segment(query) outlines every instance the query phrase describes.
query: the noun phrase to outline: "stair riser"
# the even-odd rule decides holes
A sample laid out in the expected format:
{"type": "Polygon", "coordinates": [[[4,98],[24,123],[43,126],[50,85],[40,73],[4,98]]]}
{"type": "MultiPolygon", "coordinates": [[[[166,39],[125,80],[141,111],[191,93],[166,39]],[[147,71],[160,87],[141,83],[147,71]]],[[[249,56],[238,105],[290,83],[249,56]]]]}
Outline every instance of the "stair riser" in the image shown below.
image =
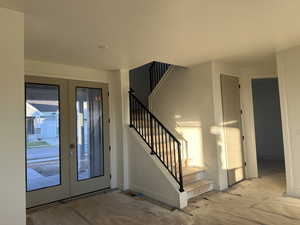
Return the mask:
{"type": "Polygon", "coordinates": [[[207,184],[200,186],[199,187],[187,192],[187,198],[189,199],[200,195],[213,190],[213,184],[211,183],[212,184],[207,184]]]}
{"type": "Polygon", "coordinates": [[[200,180],[202,180],[206,178],[206,172],[204,171],[199,171],[199,172],[192,174],[188,175],[184,175],[183,178],[184,185],[186,185],[194,183],[200,180]]]}

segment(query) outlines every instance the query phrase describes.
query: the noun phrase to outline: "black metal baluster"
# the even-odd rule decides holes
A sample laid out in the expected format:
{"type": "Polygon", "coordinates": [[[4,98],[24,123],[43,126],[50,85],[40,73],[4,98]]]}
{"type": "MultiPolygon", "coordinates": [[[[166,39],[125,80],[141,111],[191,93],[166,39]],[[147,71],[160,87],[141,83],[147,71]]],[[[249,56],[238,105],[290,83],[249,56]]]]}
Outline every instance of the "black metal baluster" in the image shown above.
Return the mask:
{"type": "Polygon", "coordinates": [[[136,124],[136,128],[139,134],[139,105],[137,101],[136,103],[136,119],[137,117],[136,124]]]}
{"type": "Polygon", "coordinates": [[[167,155],[166,153],[166,161],[168,169],[169,167],[169,153],[168,142],[168,138],[169,134],[166,132],[165,140],[166,144],[165,142],[167,153],[166,151],[167,155]]]}
{"type": "Polygon", "coordinates": [[[171,171],[173,174],[173,162],[172,158],[173,160],[172,153],[172,139],[170,135],[169,138],[169,149],[170,153],[169,151],[170,159],[171,171]]]}
{"type": "Polygon", "coordinates": [[[142,131],[142,135],[144,138],[146,140],[145,136],[146,138],[145,131],[145,124],[144,111],[142,105],[141,108],[141,120],[142,124],[141,122],[142,131]]]}
{"type": "Polygon", "coordinates": [[[150,125],[149,123],[150,127],[149,126],[150,130],[150,133],[152,150],[151,154],[155,154],[155,150],[154,139],[154,133],[153,128],[152,117],[150,114],[150,125]]]}
{"type": "Polygon", "coordinates": [[[142,135],[141,130],[141,120],[142,122],[141,115],[141,107],[142,106],[138,105],[138,118],[139,116],[138,123],[139,123],[138,126],[138,130],[141,135],[142,135]]]}
{"type": "Polygon", "coordinates": [[[177,159],[176,154],[177,156],[176,151],[176,147],[175,143],[177,142],[173,141],[173,146],[174,150],[173,148],[174,156],[174,160],[175,164],[174,162],[175,168],[175,174],[176,178],[178,178],[177,173],[177,159]]]}
{"type": "Polygon", "coordinates": [[[147,130],[147,120],[146,115],[147,117],[146,111],[143,107],[143,116],[144,124],[143,122],[144,126],[144,131],[145,139],[149,145],[149,142],[147,130]]]}
{"type": "Polygon", "coordinates": [[[162,150],[162,154],[163,160],[165,163],[165,150],[163,142],[164,136],[164,131],[160,125],[161,131],[161,139],[160,143],[162,150]]]}
{"type": "Polygon", "coordinates": [[[130,117],[130,127],[134,126],[133,125],[133,102],[131,94],[129,94],[129,105],[130,109],[129,107],[130,117]]]}
{"type": "Polygon", "coordinates": [[[134,106],[135,104],[134,108],[135,120],[135,128],[139,127],[138,126],[138,101],[137,103],[136,99],[132,98],[134,99],[134,106]]]}
{"type": "Polygon", "coordinates": [[[179,142],[177,142],[178,148],[178,158],[179,164],[178,162],[179,166],[179,178],[180,190],[178,191],[182,192],[184,191],[183,186],[183,181],[182,170],[182,166],[181,151],[181,147],[179,142]]]}
{"type": "Polygon", "coordinates": [[[146,118],[147,128],[148,137],[148,141],[151,147],[152,152],[153,150],[152,140],[151,127],[150,120],[150,116],[147,112],[146,114],[146,118]]]}
{"type": "Polygon", "coordinates": [[[161,157],[161,153],[159,143],[159,128],[157,123],[154,119],[155,123],[154,121],[155,127],[155,143],[156,147],[158,147],[156,152],[158,153],[159,157],[161,157]]]}

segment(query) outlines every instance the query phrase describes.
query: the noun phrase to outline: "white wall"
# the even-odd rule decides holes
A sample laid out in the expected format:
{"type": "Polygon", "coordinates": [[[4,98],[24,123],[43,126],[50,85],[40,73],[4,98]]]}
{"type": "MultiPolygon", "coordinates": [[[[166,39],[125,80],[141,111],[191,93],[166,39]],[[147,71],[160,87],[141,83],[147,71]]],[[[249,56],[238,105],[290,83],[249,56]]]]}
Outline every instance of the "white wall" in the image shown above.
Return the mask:
{"type": "Polygon", "coordinates": [[[232,64],[228,64],[217,62],[208,63],[200,65],[187,69],[176,67],[175,71],[167,76],[167,80],[163,84],[158,93],[152,97],[152,111],[173,131],[184,123],[191,122],[195,124],[200,122],[201,132],[201,141],[196,145],[200,145],[203,150],[204,156],[204,161],[208,169],[209,177],[213,179],[220,190],[228,188],[227,179],[227,171],[223,169],[223,164],[226,163],[226,154],[223,143],[222,126],[223,123],[220,75],[224,74],[239,77],[241,85],[241,107],[244,112],[242,117],[245,140],[244,145],[244,151],[245,159],[247,163],[246,172],[247,177],[258,177],[255,136],[251,86],[251,79],[258,77],[276,77],[276,63],[266,63],[243,66],[232,64]]]}
{"type": "Polygon", "coordinates": [[[300,165],[299,161],[300,157],[300,116],[300,105],[299,100],[300,94],[299,90],[300,84],[300,65],[299,61],[300,57],[300,46],[280,52],[277,55],[278,74],[279,80],[279,85],[281,105],[283,127],[283,131],[285,154],[285,160],[287,180],[287,191],[288,195],[300,197],[300,165]]]}
{"type": "Polygon", "coordinates": [[[111,151],[111,175],[112,173],[111,187],[114,188],[122,186],[123,180],[123,170],[121,162],[123,161],[122,151],[121,124],[122,115],[121,102],[121,88],[120,71],[113,71],[97,70],[93,69],[67,65],[50,63],[48,62],[42,62],[30,60],[25,60],[25,75],[30,75],[71,79],[108,83],[110,95],[109,99],[111,124],[110,129],[110,143],[112,148],[111,151]]]}
{"type": "Polygon", "coordinates": [[[176,67],[168,76],[162,87],[160,88],[159,93],[153,96],[151,100],[153,113],[165,124],[167,124],[171,131],[178,130],[188,142],[188,150],[193,159],[197,159],[200,163],[207,167],[208,178],[212,179],[218,186],[219,181],[218,176],[218,158],[216,148],[215,136],[212,132],[212,128],[214,127],[214,107],[213,103],[212,68],[211,63],[207,63],[189,68],[176,67]]]}
{"type": "Polygon", "coordinates": [[[128,138],[128,142],[129,150],[128,148],[129,164],[129,175],[130,173],[129,186],[130,190],[145,194],[147,196],[164,203],[170,206],[181,208],[185,207],[187,204],[186,198],[182,197],[187,193],[179,193],[179,186],[173,178],[169,173],[163,166],[156,156],[150,154],[151,150],[144,142],[136,132],[136,131],[127,127],[128,138]]]}
{"type": "Polygon", "coordinates": [[[25,225],[26,221],[25,208],[25,165],[24,116],[24,61],[24,16],[22,13],[0,8],[0,87],[0,142],[1,144],[0,149],[1,153],[0,162],[0,175],[1,179],[0,192],[0,225],[25,225]]]}

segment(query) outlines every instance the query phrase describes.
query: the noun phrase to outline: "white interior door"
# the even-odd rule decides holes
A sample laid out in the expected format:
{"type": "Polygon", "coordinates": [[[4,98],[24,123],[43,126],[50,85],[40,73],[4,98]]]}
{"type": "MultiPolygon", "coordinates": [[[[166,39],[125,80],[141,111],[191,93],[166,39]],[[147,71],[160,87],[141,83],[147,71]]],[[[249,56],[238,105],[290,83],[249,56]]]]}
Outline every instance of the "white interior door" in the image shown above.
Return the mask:
{"type": "Polygon", "coordinates": [[[227,160],[228,184],[231,185],[243,180],[245,177],[245,163],[243,153],[243,136],[242,132],[241,111],[240,97],[239,78],[237,77],[225,75],[221,75],[222,102],[223,110],[223,119],[224,137],[227,160]]]}

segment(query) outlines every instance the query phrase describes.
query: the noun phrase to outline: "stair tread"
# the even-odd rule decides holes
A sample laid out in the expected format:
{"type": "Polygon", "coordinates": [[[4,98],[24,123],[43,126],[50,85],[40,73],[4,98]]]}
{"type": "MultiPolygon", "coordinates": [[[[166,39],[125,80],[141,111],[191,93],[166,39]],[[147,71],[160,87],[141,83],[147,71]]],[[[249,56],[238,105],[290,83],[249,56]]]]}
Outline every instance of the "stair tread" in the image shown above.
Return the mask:
{"type": "Polygon", "coordinates": [[[213,181],[209,180],[200,180],[194,183],[190,184],[189,184],[185,186],[184,187],[185,191],[189,192],[194,190],[203,186],[205,186],[213,184],[213,181]]]}
{"type": "Polygon", "coordinates": [[[188,176],[199,172],[203,172],[207,170],[206,169],[205,167],[184,167],[182,168],[183,174],[183,176],[188,176]]]}

